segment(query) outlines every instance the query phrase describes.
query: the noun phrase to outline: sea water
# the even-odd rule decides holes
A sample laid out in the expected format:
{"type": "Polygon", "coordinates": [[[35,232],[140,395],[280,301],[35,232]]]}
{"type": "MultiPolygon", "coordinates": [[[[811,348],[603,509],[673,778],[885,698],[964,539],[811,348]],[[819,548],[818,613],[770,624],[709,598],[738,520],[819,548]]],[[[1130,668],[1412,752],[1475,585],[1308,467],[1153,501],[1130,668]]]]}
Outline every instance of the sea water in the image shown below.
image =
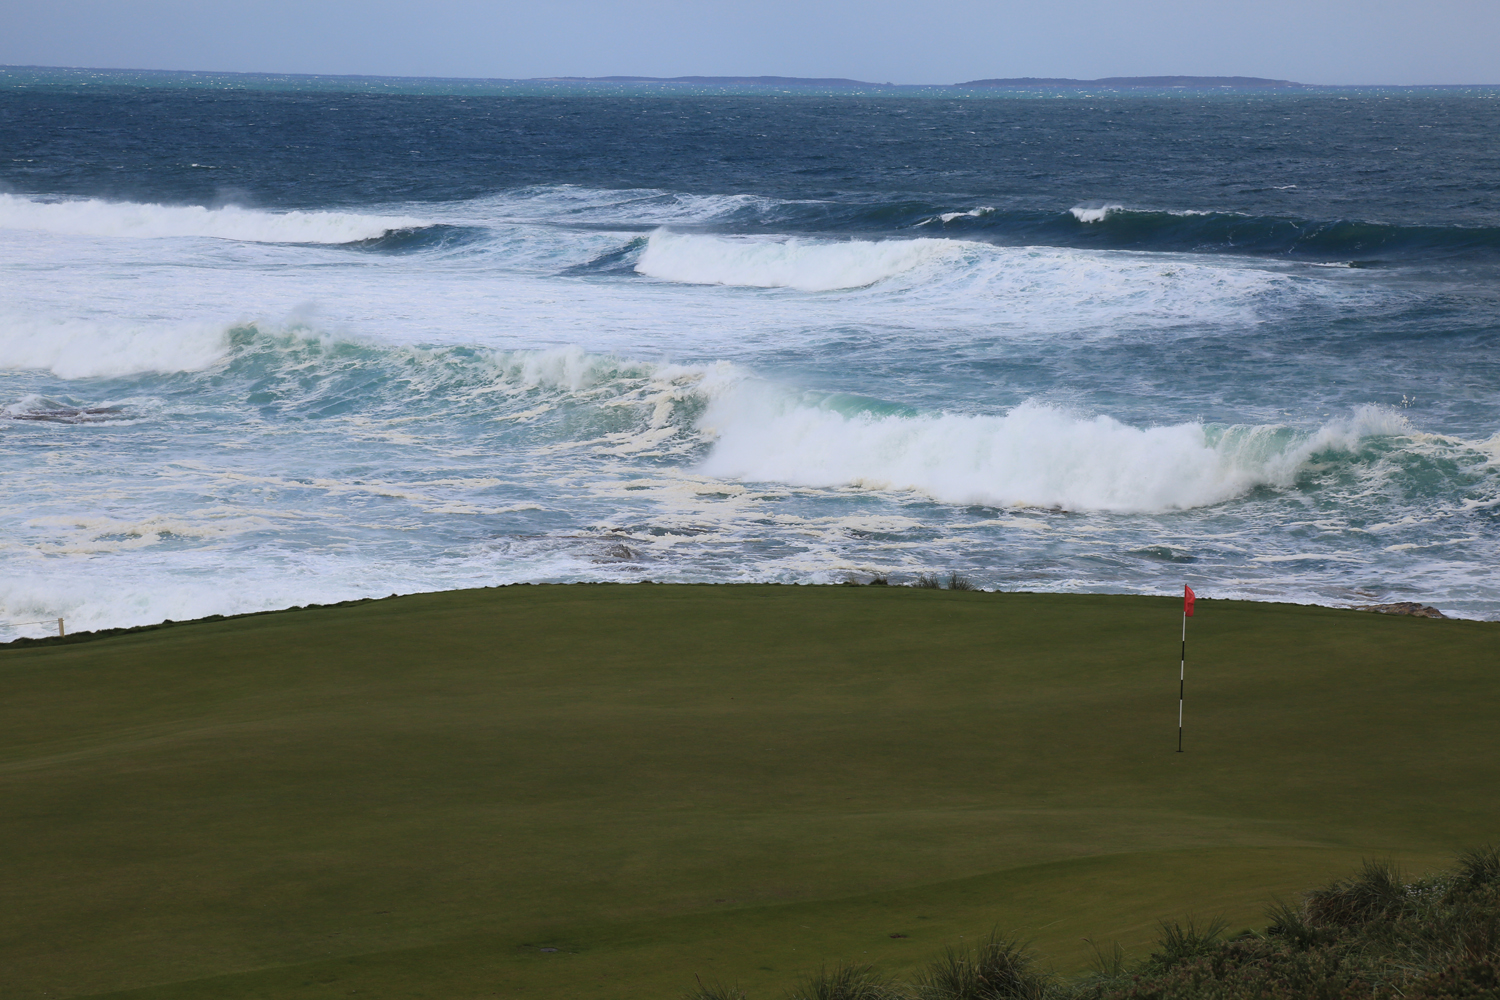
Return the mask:
{"type": "Polygon", "coordinates": [[[1500,617],[1500,90],[994,92],[543,85],[3,70],[0,92],[0,622],[62,617],[76,630],[451,588],[565,580],[833,583],[959,573],[985,589],[1180,594],[1345,605],[1416,599],[1462,617],[1500,617]]]}

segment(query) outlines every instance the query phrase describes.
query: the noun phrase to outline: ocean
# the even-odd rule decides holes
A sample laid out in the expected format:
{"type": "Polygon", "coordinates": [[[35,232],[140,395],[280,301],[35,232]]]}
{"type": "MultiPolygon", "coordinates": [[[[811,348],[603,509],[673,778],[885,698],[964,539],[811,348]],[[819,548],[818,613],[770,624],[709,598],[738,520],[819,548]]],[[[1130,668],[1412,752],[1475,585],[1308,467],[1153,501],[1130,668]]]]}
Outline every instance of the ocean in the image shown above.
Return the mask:
{"type": "MultiPolygon", "coordinates": [[[[1466,618],[1500,617],[1500,89],[993,91],[612,85],[64,72],[5,68],[0,82],[0,622],[65,618],[70,631],[454,588],[567,581],[836,582],[957,574],[992,590],[1172,594],[1345,606],[1416,600],[1466,618]]],[[[47,633],[48,625],[8,625],[0,639],[47,633]]]]}

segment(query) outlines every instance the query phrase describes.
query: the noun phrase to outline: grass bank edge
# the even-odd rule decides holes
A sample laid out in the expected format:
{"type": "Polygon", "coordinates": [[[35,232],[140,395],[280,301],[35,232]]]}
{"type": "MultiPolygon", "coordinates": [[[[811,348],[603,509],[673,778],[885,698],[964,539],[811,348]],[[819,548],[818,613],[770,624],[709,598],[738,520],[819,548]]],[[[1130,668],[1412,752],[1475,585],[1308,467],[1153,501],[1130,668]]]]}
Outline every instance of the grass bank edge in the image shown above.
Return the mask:
{"type": "MultiPolygon", "coordinates": [[[[955,572],[946,580],[931,574],[920,574],[912,583],[889,585],[883,576],[866,583],[850,581],[826,584],[778,583],[689,583],[645,581],[629,582],[584,581],[560,583],[516,583],[438,591],[423,591],[379,597],[359,598],[324,604],[314,603],[226,615],[214,614],[198,618],[71,632],[63,636],[20,637],[0,644],[1,651],[73,645],[211,623],[240,622],[263,617],[350,608],[422,598],[450,599],[522,588],[651,588],[656,589],[707,588],[744,591],[774,588],[821,590],[868,588],[878,591],[918,591],[930,596],[933,591],[946,591],[949,597],[999,598],[1022,597],[1064,601],[1102,598],[1174,603],[1181,600],[1180,596],[1115,592],[1065,592],[980,589],[955,572]]],[[[1369,609],[1281,601],[1197,597],[1205,607],[1235,605],[1370,615],[1369,609]]],[[[1448,618],[1423,620],[1456,623],[1496,624],[1481,619],[1448,618]]],[[[1384,618],[1409,618],[1418,616],[1380,615],[1384,618]]]]}

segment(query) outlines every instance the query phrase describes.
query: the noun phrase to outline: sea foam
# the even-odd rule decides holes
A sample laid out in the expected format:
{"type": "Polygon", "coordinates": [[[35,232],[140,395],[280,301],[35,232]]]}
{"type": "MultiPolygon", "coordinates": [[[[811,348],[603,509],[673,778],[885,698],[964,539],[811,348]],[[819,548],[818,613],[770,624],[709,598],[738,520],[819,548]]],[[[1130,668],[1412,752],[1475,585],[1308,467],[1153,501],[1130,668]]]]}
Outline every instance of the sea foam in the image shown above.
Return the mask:
{"type": "MultiPolygon", "coordinates": [[[[866,314],[877,323],[894,319],[940,331],[972,326],[1051,333],[1061,329],[1102,328],[1117,332],[1125,324],[1173,325],[1188,322],[1254,322],[1280,310],[1358,306],[1366,311],[1382,308],[1389,296],[1233,259],[1203,261],[1190,255],[1043,247],[1007,247],[968,240],[940,238],[829,241],[790,237],[725,237],[658,230],[651,235],[635,266],[637,273],[677,283],[903,296],[898,314],[889,302],[870,302],[880,314],[866,314]]],[[[828,312],[846,321],[860,314],[842,300],[828,312]]],[[[820,307],[811,303],[798,307],[802,316],[820,307]]]]}
{"type": "Polygon", "coordinates": [[[1085,224],[1102,222],[1111,215],[1124,210],[1124,206],[1117,204],[1098,206],[1075,206],[1068,211],[1078,221],[1085,224]]]}
{"type": "Polygon", "coordinates": [[[41,231],[60,235],[149,238],[182,237],[207,237],[250,242],[341,244],[376,239],[392,231],[425,227],[430,223],[413,217],[364,215],[355,213],[294,211],[278,213],[231,206],[215,208],[92,200],[43,201],[10,194],[0,194],[0,229],[41,231]]]}
{"type": "Polygon", "coordinates": [[[1207,211],[1188,209],[1174,209],[1162,210],[1129,208],[1123,204],[1106,204],[1081,205],[1070,208],[1069,212],[1077,221],[1087,224],[1100,223],[1113,216],[1122,215],[1131,215],[1143,217],[1158,216],[1173,216],[1183,218],[1198,216],[1207,216],[1215,214],[1207,211]]]}
{"type": "Polygon", "coordinates": [[[176,323],[162,324],[102,322],[80,319],[37,320],[33,318],[0,316],[0,369],[44,370],[66,379],[121,376],[140,373],[196,371],[208,368],[224,358],[230,349],[230,335],[225,327],[176,323]]]}
{"type": "Polygon", "coordinates": [[[653,233],[635,268],[647,276],[685,283],[794,288],[803,291],[824,291],[863,287],[923,265],[953,258],[963,251],[959,241],[932,239],[827,242],[794,238],[775,240],[718,237],[657,231],[653,233]]]}
{"type": "Polygon", "coordinates": [[[716,441],[700,470],[708,475],[818,487],[848,486],[923,493],[945,503],[1138,513],[1187,509],[1220,503],[1260,486],[1291,486],[1314,455],[1355,448],[1365,437],[1410,433],[1406,421],[1388,410],[1368,406],[1311,434],[1273,425],[1211,428],[1197,422],[1142,428],[1105,416],[1084,416],[1041,403],[1027,402],[1002,415],[927,414],[910,416],[845,413],[827,407],[781,404],[772,393],[741,390],[715,398],[700,422],[716,441]]]}

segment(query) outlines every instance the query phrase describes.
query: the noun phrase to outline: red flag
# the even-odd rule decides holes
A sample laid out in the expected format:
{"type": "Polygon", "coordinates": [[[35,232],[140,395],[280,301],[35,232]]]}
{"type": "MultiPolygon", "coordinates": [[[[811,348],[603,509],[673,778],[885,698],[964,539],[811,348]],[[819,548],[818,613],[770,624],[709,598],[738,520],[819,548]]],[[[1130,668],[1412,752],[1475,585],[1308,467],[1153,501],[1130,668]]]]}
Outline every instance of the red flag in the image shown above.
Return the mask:
{"type": "Polygon", "coordinates": [[[1185,593],[1184,598],[1184,614],[1189,617],[1193,616],[1194,612],[1195,593],[1191,588],[1185,585],[1184,588],[1185,593]]]}

